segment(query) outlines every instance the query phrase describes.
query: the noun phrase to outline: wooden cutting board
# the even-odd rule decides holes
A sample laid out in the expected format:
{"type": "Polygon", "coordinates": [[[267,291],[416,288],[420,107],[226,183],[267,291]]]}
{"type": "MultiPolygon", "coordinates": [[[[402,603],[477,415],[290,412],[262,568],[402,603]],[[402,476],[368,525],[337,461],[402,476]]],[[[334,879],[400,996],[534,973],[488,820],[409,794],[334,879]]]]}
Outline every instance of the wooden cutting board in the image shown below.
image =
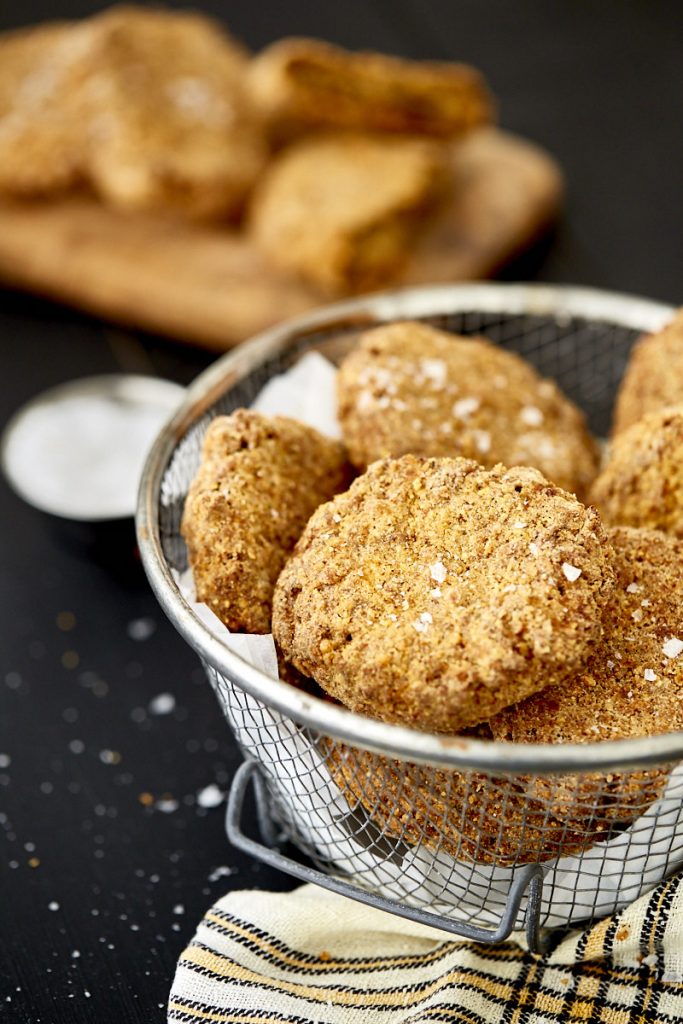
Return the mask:
{"type": "MultiPolygon", "coordinates": [[[[221,351],[282,320],[322,304],[326,300],[311,287],[270,267],[244,236],[225,228],[181,224],[161,217],[122,214],[85,197],[46,203],[0,205],[0,281],[10,286],[39,293],[108,319],[221,351]]],[[[519,138],[491,129],[479,131],[458,145],[453,154],[454,199],[415,252],[396,285],[469,280],[489,276],[507,260],[533,241],[555,216],[562,196],[562,176],[556,163],[541,149],[519,138]]]]}

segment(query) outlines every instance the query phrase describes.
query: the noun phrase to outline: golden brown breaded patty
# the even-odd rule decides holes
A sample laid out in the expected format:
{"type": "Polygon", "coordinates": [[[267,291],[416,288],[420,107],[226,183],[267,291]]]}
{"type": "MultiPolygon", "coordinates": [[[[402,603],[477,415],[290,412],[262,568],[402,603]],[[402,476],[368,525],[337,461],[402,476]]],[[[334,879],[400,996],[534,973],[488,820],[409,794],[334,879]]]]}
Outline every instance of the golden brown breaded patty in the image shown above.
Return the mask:
{"type": "Polygon", "coordinates": [[[613,586],[609,546],[597,514],[529,468],[486,470],[471,460],[406,457],[374,463],[347,491],[315,512],[277,582],[273,606],[273,632],[287,660],[349,708],[386,721],[404,723],[420,729],[456,733],[549,684],[559,674],[579,665],[600,631],[600,614],[613,586]]]}
{"type": "Polygon", "coordinates": [[[618,433],[627,428],[650,412],[683,402],[683,309],[680,309],[670,323],[659,332],[641,337],[634,346],[617,396],[614,414],[613,433],[618,433]]]}
{"type": "Polygon", "coordinates": [[[387,757],[326,740],[321,747],[333,778],[352,808],[360,805],[377,828],[385,834],[410,845],[436,849],[456,859],[503,866],[528,863],[537,863],[578,852],[609,836],[609,829],[604,823],[590,822],[570,827],[566,821],[554,817],[543,803],[533,799],[521,784],[512,777],[499,777],[395,761],[387,757]]]}
{"type": "Polygon", "coordinates": [[[662,530],[675,536],[683,537],[683,405],[648,414],[612,439],[608,450],[606,465],[594,482],[590,491],[590,500],[598,506],[605,522],[616,525],[624,525],[662,530]]]}
{"type": "MultiPolygon", "coordinates": [[[[617,584],[603,613],[604,634],[583,666],[564,679],[514,707],[502,711],[489,722],[495,738],[526,743],[584,743],[660,734],[683,729],[683,542],[656,531],[619,527],[606,531],[613,546],[617,584]]],[[[654,769],[635,773],[612,773],[608,780],[595,774],[584,777],[578,785],[574,776],[533,780],[532,793],[550,800],[553,812],[574,819],[584,817],[591,799],[611,817],[624,821],[634,818],[659,795],[669,773],[654,769]]]]}
{"type": "Polygon", "coordinates": [[[249,55],[215,22],[199,14],[130,6],[114,7],[91,21],[98,33],[98,46],[92,62],[88,91],[90,106],[88,169],[94,188],[108,203],[128,209],[169,209],[193,217],[221,217],[238,209],[267,159],[263,135],[245,92],[244,79],[249,55]]]}
{"type": "Polygon", "coordinates": [[[285,38],[269,46],[252,61],[248,73],[248,85],[255,102],[267,117],[277,137],[321,127],[419,134],[449,138],[491,121],[493,114],[492,98],[481,75],[473,68],[462,64],[411,61],[376,53],[352,53],[320,40],[300,38],[285,38]]]}
{"type": "Polygon", "coordinates": [[[461,456],[474,459],[489,467],[496,464],[533,466],[559,486],[582,495],[597,472],[598,452],[580,410],[562,394],[554,382],[541,378],[529,363],[483,339],[459,337],[417,322],[406,321],[378,327],[363,335],[357,347],[342,362],[338,377],[338,412],[351,460],[361,468],[380,458],[410,453],[432,456],[461,456]]]}
{"type": "Polygon", "coordinates": [[[64,21],[0,35],[0,191],[19,196],[43,195],[70,187],[83,175],[84,149],[82,94],[88,67],[88,56],[95,40],[89,23],[73,24],[64,21]]]}
{"type": "Polygon", "coordinates": [[[251,206],[251,235],[273,264],[296,273],[329,294],[363,291],[380,285],[396,274],[406,261],[416,237],[447,192],[451,177],[446,150],[434,142],[416,139],[392,139],[359,135],[329,135],[305,139],[290,147],[274,160],[256,189],[251,206]]]}
{"type": "Polygon", "coordinates": [[[198,600],[206,603],[231,631],[266,633],[270,632],[272,591],[280,570],[314,509],[348,484],[349,470],[342,444],[326,438],[308,426],[284,417],[268,417],[242,408],[229,416],[217,417],[208,428],[204,441],[201,464],[187,495],[181,528],[195,580],[198,600]]]}

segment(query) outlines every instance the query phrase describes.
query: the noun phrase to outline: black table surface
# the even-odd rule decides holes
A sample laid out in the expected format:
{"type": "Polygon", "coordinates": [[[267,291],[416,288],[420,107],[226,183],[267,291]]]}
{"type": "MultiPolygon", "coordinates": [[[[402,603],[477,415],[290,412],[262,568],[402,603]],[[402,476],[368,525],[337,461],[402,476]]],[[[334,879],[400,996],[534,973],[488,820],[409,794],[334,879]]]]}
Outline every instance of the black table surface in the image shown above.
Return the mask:
{"type": "MultiPolygon", "coordinates": [[[[161,1022],[177,957],[209,904],[232,887],[290,888],[292,881],[238,855],[224,836],[224,804],[205,808],[197,795],[211,783],[224,793],[240,758],[196,658],[162,615],[133,556],[111,556],[111,547],[89,548],[19,500],[0,480],[2,640],[0,711],[0,1018],[30,1024],[69,1022],[161,1022]],[[154,713],[160,693],[165,697],[166,713],[154,713]]],[[[683,17],[679,3],[603,1],[599,4],[455,0],[345,0],[345,4],[271,1],[242,5],[200,1],[255,49],[284,34],[316,35],[355,48],[374,48],[421,58],[464,59],[482,68],[499,98],[502,126],[538,141],[558,157],[567,172],[566,212],[552,238],[506,272],[508,277],[584,284],[633,292],[676,304],[683,299],[683,138],[680,99],[683,94],[683,17]]],[[[110,326],[45,301],[0,291],[1,421],[42,389],[68,379],[107,371],[152,372],[186,384],[213,359],[209,353],[110,326]]],[[[27,0],[0,8],[0,28],[56,16],[82,16],[98,8],[82,0],[27,0]]]]}

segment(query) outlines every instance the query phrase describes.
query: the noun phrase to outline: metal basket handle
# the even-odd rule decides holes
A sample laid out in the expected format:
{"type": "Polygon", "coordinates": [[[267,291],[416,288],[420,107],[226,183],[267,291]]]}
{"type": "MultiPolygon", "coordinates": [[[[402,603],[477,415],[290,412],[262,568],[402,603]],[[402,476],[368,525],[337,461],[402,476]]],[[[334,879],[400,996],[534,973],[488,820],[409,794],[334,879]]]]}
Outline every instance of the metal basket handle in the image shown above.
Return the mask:
{"type": "Polygon", "coordinates": [[[539,924],[543,886],[543,871],[539,864],[524,865],[512,883],[505,910],[496,929],[486,929],[421,910],[399,901],[381,897],[291,858],[281,853],[275,845],[286,837],[277,833],[268,814],[264,789],[265,785],[258,762],[248,758],[238,769],[233,779],[228,797],[226,815],[226,832],[231,843],[240,850],[269,865],[306,883],[315,883],[327,889],[378,909],[395,914],[427,926],[447,931],[460,937],[481,942],[496,943],[507,939],[513,930],[522,899],[526,893],[525,931],[530,952],[541,952],[543,943],[539,924]],[[259,826],[264,842],[251,839],[244,833],[241,823],[245,795],[250,782],[254,783],[259,826]]]}

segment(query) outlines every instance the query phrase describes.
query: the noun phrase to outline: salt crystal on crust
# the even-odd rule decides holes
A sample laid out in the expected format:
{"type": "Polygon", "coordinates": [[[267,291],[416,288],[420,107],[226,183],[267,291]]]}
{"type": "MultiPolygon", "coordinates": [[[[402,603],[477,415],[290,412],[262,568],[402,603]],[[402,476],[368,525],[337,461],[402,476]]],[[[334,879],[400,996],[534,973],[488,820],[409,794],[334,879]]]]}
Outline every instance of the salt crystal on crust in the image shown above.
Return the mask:
{"type": "Polygon", "coordinates": [[[441,584],[445,581],[447,574],[447,570],[445,566],[441,561],[437,561],[430,566],[430,573],[431,577],[436,583],[441,584]]]}
{"type": "Polygon", "coordinates": [[[663,644],[662,650],[666,657],[671,659],[676,658],[683,652],[683,641],[676,637],[672,637],[663,644]]]}

